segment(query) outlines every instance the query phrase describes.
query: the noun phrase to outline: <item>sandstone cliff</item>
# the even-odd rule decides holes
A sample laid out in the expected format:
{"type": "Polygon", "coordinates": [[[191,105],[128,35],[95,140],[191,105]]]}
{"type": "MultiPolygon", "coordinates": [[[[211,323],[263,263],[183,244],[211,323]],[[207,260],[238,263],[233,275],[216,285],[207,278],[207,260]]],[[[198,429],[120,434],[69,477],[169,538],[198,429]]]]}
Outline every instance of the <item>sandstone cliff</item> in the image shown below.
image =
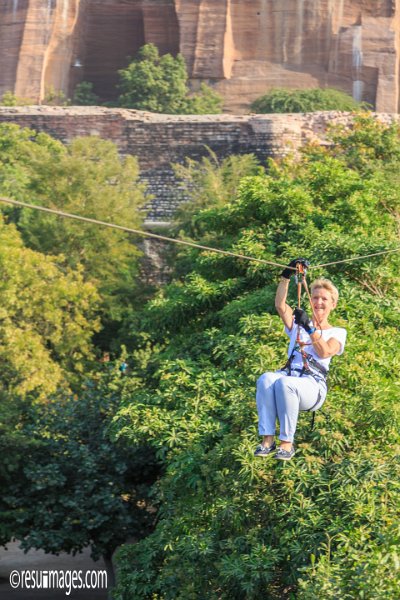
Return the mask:
{"type": "Polygon", "coordinates": [[[77,82],[84,80],[93,82],[97,93],[105,100],[114,96],[117,73],[144,43],[153,42],[164,52],[180,52],[184,55],[194,87],[201,81],[211,82],[226,99],[226,110],[233,112],[246,110],[250,101],[274,86],[299,87],[334,86],[374,104],[379,111],[399,112],[400,0],[0,0],[0,93],[12,89],[18,96],[28,96],[39,102],[51,87],[70,95],[77,82]]]}

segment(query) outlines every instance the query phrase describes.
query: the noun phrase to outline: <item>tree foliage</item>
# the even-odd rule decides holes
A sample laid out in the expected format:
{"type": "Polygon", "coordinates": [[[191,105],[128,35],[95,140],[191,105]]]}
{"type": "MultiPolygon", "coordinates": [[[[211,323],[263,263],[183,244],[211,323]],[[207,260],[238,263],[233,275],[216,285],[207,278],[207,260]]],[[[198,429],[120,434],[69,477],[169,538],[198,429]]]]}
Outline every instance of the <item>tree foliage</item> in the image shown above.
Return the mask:
{"type": "Polygon", "coordinates": [[[2,276],[0,288],[1,307],[0,318],[0,354],[2,365],[0,380],[0,388],[9,398],[34,394],[38,397],[45,397],[84,371],[93,352],[91,337],[100,325],[96,316],[99,300],[95,287],[90,283],[84,281],[81,269],[66,269],[62,257],[46,256],[25,248],[15,227],[0,221],[0,265],[2,276]]]}
{"type": "MultiPolygon", "coordinates": [[[[153,516],[148,509],[146,484],[157,469],[152,450],[138,452],[109,441],[107,431],[118,396],[115,381],[111,378],[104,384],[85,388],[82,382],[92,377],[96,356],[92,338],[100,329],[99,315],[117,318],[134,297],[138,251],[126,235],[106,229],[59,219],[36,211],[15,209],[2,205],[6,222],[0,221],[0,266],[2,274],[0,324],[2,371],[0,377],[0,449],[4,458],[0,468],[1,499],[0,504],[0,543],[5,544],[14,536],[23,541],[24,548],[41,548],[48,552],[75,552],[90,544],[95,557],[103,554],[109,558],[116,545],[133,535],[140,537],[148,528],[153,516]]],[[[144,188],[138,181],[138,166],[135,158],[120,159],[114,145],[97,138],[79,138],[66,147],[49,136],[11,125],[1,125],[0,130],[0,194],[21,200],[138,228],[142,218],[139,211],[145,201],[144,188]]]]}
{"type": "MultiPolygon", "coordinates": [[[[138,229],[143,219],[142,209],[146,201],[144,185],[139,182],[139,168],[136,158],[129,156],[121,159],[114,144],[96,137],[76,138],[67,147],[43,133],[38,133],[9,124],[2,124],[0,128],[0,192],[15,199],[138,229]]],[[[34,250],[62,256],[65,264],[72,268],[82,266],[85,278],[95,283],[100,292],[108,319],[119,320],[125,306],[133,304],[139,252],[132,238],[122,232],[82,223],[27,209],[6,209],[7,213],[21,232],[25,243],[34,250]]]]}
{"type": "Polygon", "coordinates": [[[357,102],[350,95],[335,89],[329,88],[297,89],[275,88],[257,99],[251,104],[251,111],[258,113],[290,113],[311,112],[328,110],[345,111],[353,111],[358,110],[366,104],[357,102]]]}
{"type": "Polygon", "coordinates": [[[98,308],[100,299],[93,284],[84,281],[82,269],[73,270],[66,267],[62,257],[45,256],[24,247],[20,236],[13,225],[7,225],[0,219],[0,269],[2,275],[0,289],[0,354],[2,365],[0,380],[0,450],[2,457],[0,472],[0,485],[2,492],[0,527],[0,545],[8,542],[17,532],[15,513],[5,499],[11,485],[15,485],[19,478],[19,465],[23,464],[32,443],[31,437],[24,429],[27,415],[33,404],[43,406],[55,392],[66,394],[68,390],[78,388],[86,371],[93,367],[93,353],[92,336],[99,329],[98,308]]]}
{"type": "MultiPolygon", "coordinates": [[[[256,436],[255,381],[262,372],[282,366],[287,343],[273,305],[278,271],[270,267],[204,251],[181,250],[177,278],[145,307],[131,331],[140,349],[131,358],[131,385],[121,390],[121,407],[114,425],[114,435],[135,445],[150,444],[164,462],[165,473],[153,491],[161,505],[156,530],[138,544],[123,546],[118,555],[119,582],[115,599],[259,599],[361,598],[379,600],[396,597],[399,587],[399,429],[400,423],[398,374],[399,366],[400,287],[398,251],[373,258],[315,269],[312,276],[326,275],[339,286],[341,298],[332,322],[349,330],[345,355],[335,359],[328,398],[322,413],[317,413],[315,430],[310,432],[308,418],[302,414],[297,434],[298,453],[288,464],[253,458],[256,436]]],[[[314,265],[399,247],[400,188],[393,188],[400,145],[398,126],[382,126],[367,116],[359,116],[352,129],[333,134],[332,147],[308,147],[300,158],[271,163],[269,173],[245,178],[231,201],[199,212],[199,242],[285,264],[294,256],[305,255],[314,265]],[[367,162],[356,163],[356,147],[367,162]],[[375,137],[382,142],[376,152],[375,137]]]]}
{"type": "Polygon", "coordinates": [[[190,94],[188,86],[188,77],[185,63],[183,57],[179,54],[174,58],[170,53],[160,56],[157,47],[153,44],[147,44],[140,49],[136,58],[132,60],[127,68],[119,71],[120,79],[119,87],[122,93],[119,98],[119,106],[160,113],[177,114],[192,114],[215,113],[221,112],[221,98],[210,88],[203,83],[198,94],[190,94]]]}
{"type": "Polygon", "coordinates": [[[130,538],[140,538],[148,531],[154,517],[148,498],[149,486],[154,480],[158,470],[157,461],[152,450],[129,448],[123,439],[117,443],[110,443],[108,431],[118,399],[120,371],[116,367],[107,372],[99,373],[95,382],[88,382],[77,396],[60,395],[45,405],[37,405],[29,409],[21,426],[21,434],[29,441],[13,470],[13,477],[3,489],[2,505],[3,523],[8,524],[24,550],[34,548],[55,554],[62,552],[77,553],[90,545],[94,560],[101,556],[109,560],[118,545],[130,538]]]}
{"type": "Polygon", "coordinates": [[[204,157],[199,161],[187,158],[185,164],[173,164],[174,171],[178,181],[178,190],[177,195],[181,203],[174,219],[176,227],[187,235],[196,235],[196,216],[202,209],[221,206],[229,202],[232,197],[236,196],[240,182],[245,177],[263,173],[263,169],[254,155],[250,154],[238,155],[232,155],[220,160],[214,152],[209,149],[209,155],[204,157]]]}

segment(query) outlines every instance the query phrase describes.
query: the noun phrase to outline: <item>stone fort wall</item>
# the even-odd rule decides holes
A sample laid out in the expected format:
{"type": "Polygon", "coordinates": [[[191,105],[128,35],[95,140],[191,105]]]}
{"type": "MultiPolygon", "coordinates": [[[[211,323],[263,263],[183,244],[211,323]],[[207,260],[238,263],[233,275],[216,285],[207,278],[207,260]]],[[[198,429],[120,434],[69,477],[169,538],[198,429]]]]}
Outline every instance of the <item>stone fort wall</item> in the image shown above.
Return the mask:
{"type": "MultiPolygon", "coordinates": [[[[304,114],[245,115],[210,115],[188,116],[163,115],[125,109],[110,109],[102,107],[65,107],[30,106],[26,107],[0,107],[0,123],[10,122],[48,134],[66,144],[76,137],[93,135],[113,141],[117,146],[121,155],[134,155],[138,158],[142,177],[148,184],[149,202],[146,222],[150,226],[169,222],[182,198],[179,195],[171,163],[183,163],[187,157],[197,160],[209,153],[208,147],[220,158],[233,154],[254,153],[263,164],[270,157],[278,157],[297,150],[307,141],[316,140],[323,143],[327,127],[333,123],[349,123],[352,118],[350,114],[334,112],[324,112],[304,114]]],[[[397,119],[399,115],[378,115],[387,121],[397,119]]]]}

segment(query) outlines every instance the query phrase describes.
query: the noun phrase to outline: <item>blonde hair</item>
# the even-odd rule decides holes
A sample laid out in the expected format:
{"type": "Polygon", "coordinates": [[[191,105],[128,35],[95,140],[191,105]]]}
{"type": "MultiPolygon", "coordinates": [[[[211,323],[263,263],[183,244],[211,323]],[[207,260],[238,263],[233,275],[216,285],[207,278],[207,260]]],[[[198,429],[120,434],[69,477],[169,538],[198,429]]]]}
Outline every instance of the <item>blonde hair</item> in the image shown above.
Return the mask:
{"type": "Polygon", "coordinates": [[[310,290],[312,295],[314,290],[318,288],[322,288],[326,290],[330,293],[335,304],[336,305],[338,301],[339,297],[339,292],[335,285],[329,280],[324,278],[320,278],[315,280],[311,283],[310,290]]]}

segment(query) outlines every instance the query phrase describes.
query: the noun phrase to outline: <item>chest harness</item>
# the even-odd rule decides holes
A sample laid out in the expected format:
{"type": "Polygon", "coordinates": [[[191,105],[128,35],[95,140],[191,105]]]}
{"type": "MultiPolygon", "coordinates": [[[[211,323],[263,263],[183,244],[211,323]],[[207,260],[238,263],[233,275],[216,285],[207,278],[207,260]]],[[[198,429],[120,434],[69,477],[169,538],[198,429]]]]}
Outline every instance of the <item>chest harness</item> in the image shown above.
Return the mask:
{"type": "MultiPolygon", "coordinates": [[[[300,325],[297,325],[296,341],[292,351],[286,363],[282,369],[284,371],[290,376],[293,370],[300,373],[299,377],[306,375],[312,376],[318,383],[324,383],[327,387],[327,380],[328,370],[317,362],[313,356],[306,352],[304,347],[313,343],[301,341],[300,332],[300,325]],[[303,365],[301,369],[293,368],[292,365],[296,351],[299,352],[302,358],[303,365]]],[[[297,263],[295,279],[297,286],[298,303],[297,305],[300,309],[301,301],[301,295],[302,285],[305,288],[312,308],[311,298],[306,280],[306,269],[302,263],[297,263]]],[[[319,326],[318,320],[312,307],[313,316],[316,322],[319,326]]]]}

